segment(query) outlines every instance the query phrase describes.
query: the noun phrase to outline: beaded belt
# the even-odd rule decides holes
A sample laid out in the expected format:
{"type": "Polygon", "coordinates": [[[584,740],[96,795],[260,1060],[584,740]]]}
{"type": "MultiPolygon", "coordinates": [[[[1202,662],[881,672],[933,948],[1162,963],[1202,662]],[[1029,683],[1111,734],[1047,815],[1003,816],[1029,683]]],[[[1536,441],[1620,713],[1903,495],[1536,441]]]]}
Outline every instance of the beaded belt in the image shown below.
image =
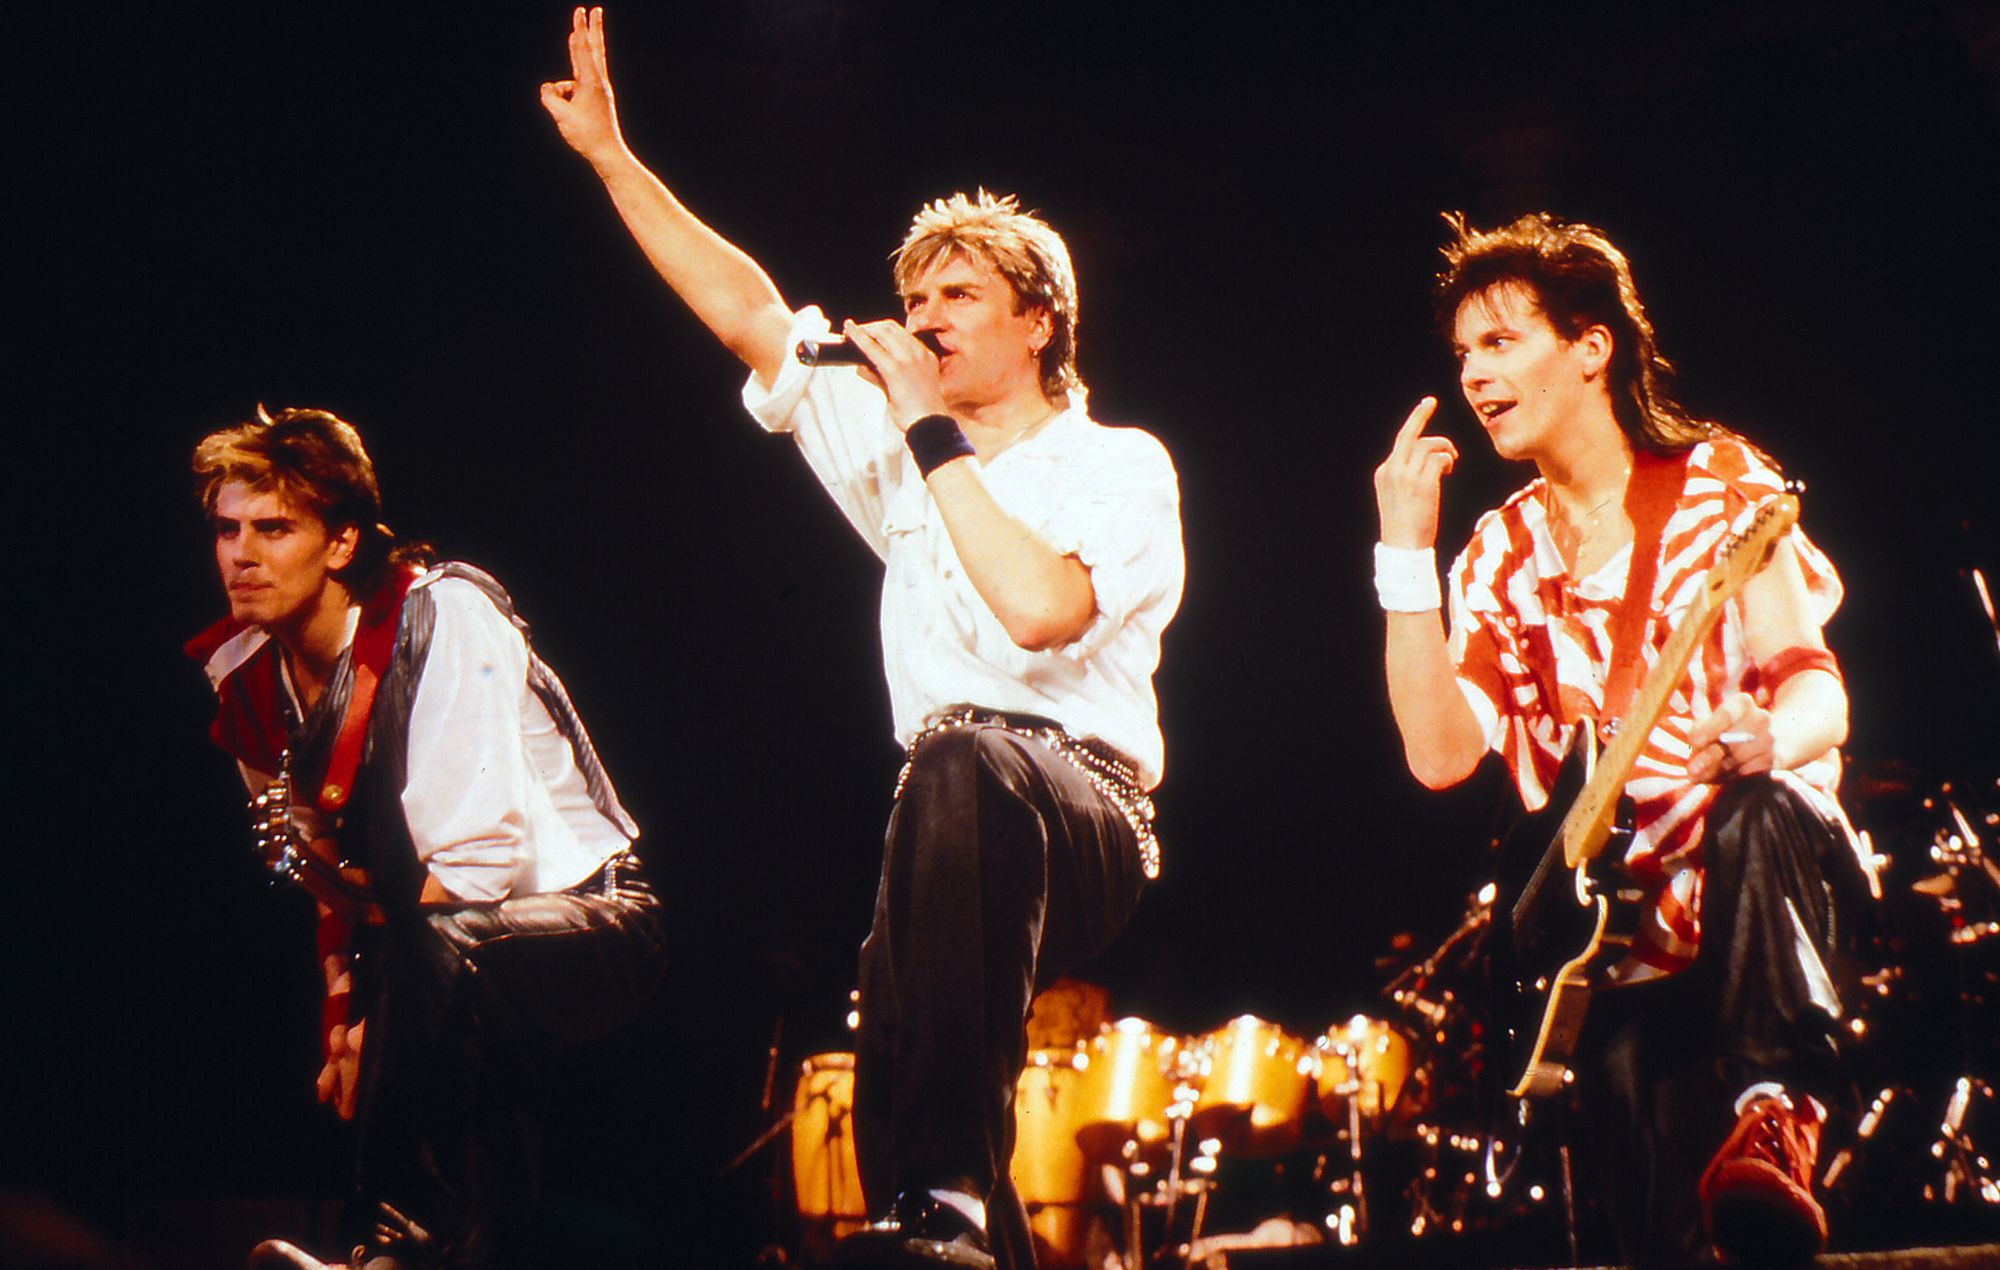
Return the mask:
{"type": "Polygon", "coordinates": [[[930,739],[945,732],[976,725],[994,726],[1038,741],[1071,766],[1121,814],[1133,831],[1145,877],[1156,880],[1160,871],[1160,852],[1153,826],[1155,810],[1133,764],[1115,748],[1093,738],[1077,738],[1066,731],[1058,721],[1037,716],[1004,713],[970,706],[953,706],[928,720],[912,739],[895,785],[895,797],[900,799],[917,752],[930,739]]]}

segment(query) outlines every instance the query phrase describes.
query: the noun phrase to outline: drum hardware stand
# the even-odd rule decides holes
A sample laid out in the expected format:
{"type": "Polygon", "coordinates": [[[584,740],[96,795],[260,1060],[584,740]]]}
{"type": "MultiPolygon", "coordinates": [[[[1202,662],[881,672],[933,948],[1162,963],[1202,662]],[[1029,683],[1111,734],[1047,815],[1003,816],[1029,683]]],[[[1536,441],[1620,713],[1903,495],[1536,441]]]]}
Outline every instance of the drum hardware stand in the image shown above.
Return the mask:
{"type": "MultiPolygon", "coordinates": [[[[1971,948],[2000,933],[2000,922],[1976,919],[1965,912],[1968,879],[1981,878],[1992,891],[2000,892],[2000,865],[1982,847],[1982,839],[1971,821],[1950,796],[1953,788],[1947,783],[1936,798],[1951,823],[1935,830],[1929,858],[1944,869],[1949,888],[1931,895],[1952,925],[1948,938],[1956,961],[1962,1061],[1969,1067],[1972,1061],[1971,1025],[1977,1001],[1968,960],[1971,948]]],[[[1929,1155],[1945,1165],[1941,1184],[1925,1184],[1923,1198],[1954,1205],[1962,1192],[1977,1201],[2000,1206],[2000,1179],[1996,1179],[1989,1157],[1980,1152],[1965,1122],[1975,1096],[1994,1101],[1994,1087],[1968,1072],[1956,1078],[1936,1138],[1929,1146],[1929,1155]]]]}
{"type": "Polygon", "coordinates": [[[1441,992],[1439,1001],[1427,998],[1424,994],[1459,944],[1471,937],[1475,945],[1465,951],[1471,955],[1491,922],[1493,902],[1497,894],[1496,886],[1489,882],[1475,893],[1459,925],[1426,957],[1403,970],[1382,989],[1381,994],[1397,1006],[1423,1020],[1433,1033],[1441,1032],[1456,1010],[1456,996],[1448,987],[1441,992]]]}
{"type": "MultiPolygon", "coordinates": [[[[793,1123],[798,1111],[794,1108],[756,1136],[751,1142],[718,1171],[718,1177],[725,1176],[745,1164],[793,1123]]],[[[780,1014],[776,1021],[767,1054],[767,1064],[762,1084],[759,1103],[760,1113],[768,1115],[772,1109],[774,1084],[779,1063],[785,1018],[780,1014]]]]}
{"type": "MultiPolygon", "coordinates": [[[[1556,1122],[1557,1153],[1566,1245],[1570,1264],[1580,1264],[1579,1244],[1570,1140],[1570,1128],[1574,1106],[1566,1095],[1551,1108],[1556,1122]]],[[[1516,1131],[1519,1135],[1511,1158],[1503,1169],[1496,1166],[1497,1157],[1505,1145],[1497,1136],[1488,1139],[1485,1152],[1485,1187],[1488,1198],[1499,1199],[1527,1152],[1530,1099],[1516,1099],[1516,1131]]],[[[1527,1194],[1531,1201],[1538,1202],[1544,1197],[1540,1185],[1530,1185],[1527,1194]]]]}
{"type": "Polygon", "coordinates": [[[1124,1213],[1125,1265],[1134,1270],[1147,1264],[1143,1235],[1143,1209],[1156,1208],[1163,1210],[1162,1253],[1170,1249],[1183,1268],[1190,1266],[1193,1246],[1200,1239],[1221,1143],[1215,1139],[1201,1139],[1192,1158],[1187,1157],[1187,1127],[1196,1097],[1194,1087],[1184,1084],[1175,1087],[1175,1100],[1165,1112],[1171,1129],[1167,1175],[1147,1189],[1144,1184],[1154,1170],[1141,1156],[1137,1139],[1127,1140],[1121,1152],[1124,1164],[1121,1186],[1124,1213]],[[1195,1202],[1187,1240],[1175,1243],[1174,1232],[1181,1197],[1191,1196],[1195,1202]]]}
{"type": "Polygon", "coordinates": [[[1335,1178],[1329,1184],[1329,1191],[1336,1199],[1336,1208],[1325,1216],[1324,1223],[1340,1246],[1355,1246],[1368,1233],[1368,1209],[1363,1171],[1363,1154],[1360,1105],[1362,1064],[1360,1055],[1343,1041],[1334,1047],[1334,1053],[1344,1064],[1349,1076],[1334,1089],[1346,1106],[1345,1135],[1348,1139],[1347,1176],[1335,1178]],[[1344,1194],[1345,1202],[1338,1201],[1344,1194]]]}
{"type": "Polygon", "coordinates": [[[1568,1253],[1571,1264],[1580,1264],[1570,1147],[1566,1139],[1559,1147],[1560,1172],[1568,1253]]]}
{"type": "Polygon", "coordinates": [[[718,1176],[726,1175],[747,1163],[780,1134],[790,1127],[797,1115],[796,1109],[792,1109],[763,1131],[718,1171],[718,1176]]]}
{"type": "Polygon", "coordinates": [[[1974,1077],[1960,1076],[1955,1083],[1940,1130],[1940,1136],[1930,1145],[1930,1155],[1945,1164],[1942,1186],[1938,1189],[1926,1184],[1924,1193],[1927,1200],[1935,1196],[1947,1204],[1957,1203],[1961,1189],[1978,1202],[2000,1205],[2000,1179],[1995,1178],[1989,1157],[1980,1153],[1964,1124],[1974,1094],[1992,1101],[1995,1096],[1992,1086],[1974,1077]]]}
{"type": "Polygon", "coordinates": [[[1908,1096],[1909,1091],[1885,1086],[1873,1098],[1868,1109],[1858,1121],[1853,1142],[1841,1148],[1829,1164],[1821,1179],[1821,1189],[1832,1192],[1840,1185],[1848,1171],[1853,1165],[1858,1151],[1872,1139],[1881,1125],[1888,1107],[1899,1096],[1908,1096]]]}
{"type": "Polygon", "coordinates": [[[1427,1150],[1424,1166],[1411,1188],[1414,1216],[1411,1223],[1411,1234],[1419,1237],[1436,1229],[1458,1234],[1465,1231],[1465,1217],[1470,1190],[1476,1180],[1473,1173],[1457,1176],[1457,1166],[1449,1163],[1448,1151],[1460,1154],[1483,1153],[1491,1149],[1490,1140],[1449,1130],[1433,1125],[1419,1125],[1418,1133],[1427,1150]],[[1449,1187],[1444,1198],[1448,1209],[1440,1209],[1432,1200],[1432,1187],[1440,1182],[1449,1187]],[[1453,1177],[1447,1179],[1444,1170],[1452,1169],[1453,1177]]]}

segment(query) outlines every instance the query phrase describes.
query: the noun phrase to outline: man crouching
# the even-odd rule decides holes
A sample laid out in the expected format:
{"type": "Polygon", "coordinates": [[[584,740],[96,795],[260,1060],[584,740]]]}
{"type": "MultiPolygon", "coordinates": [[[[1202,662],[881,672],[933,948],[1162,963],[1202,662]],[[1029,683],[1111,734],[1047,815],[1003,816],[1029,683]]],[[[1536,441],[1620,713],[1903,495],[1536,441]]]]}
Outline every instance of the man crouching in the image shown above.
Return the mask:
{"type": "MultiPolygon", "coordinates": [[[[607,1031],[643,1005],[664,963],[661,907],[631,846],[637,836],[558,678],[534,653],[506,594],[491,577],[462,563],[430,564],[427,549],[400,544],[383,524],[374,468],[353,428],[325,410],[260,411],[254,419],[203,438],[192,463],[231,614],[188,644],[219,697],[211,738],[235,758],[253,798],[261,856],[275,873],[306,888],[318,900],[324,1056],[317,1092],[359,1130],[348,1265],[373,1269],[516,1266],[531,1245],[539,1105],[556,1048],[607,1031]]],[[[251,1253],[252,1270],[319,1268],[325,1263],[278,1239],[251,1253]]]]}

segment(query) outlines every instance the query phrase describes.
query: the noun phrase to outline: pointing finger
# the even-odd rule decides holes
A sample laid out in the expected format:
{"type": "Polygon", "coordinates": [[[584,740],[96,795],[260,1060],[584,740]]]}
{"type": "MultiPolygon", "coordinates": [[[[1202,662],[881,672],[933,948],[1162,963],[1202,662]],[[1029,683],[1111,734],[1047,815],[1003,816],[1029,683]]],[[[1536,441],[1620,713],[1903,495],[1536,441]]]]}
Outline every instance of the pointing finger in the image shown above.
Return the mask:
{"type": "Polygon", "coordinates": [[[1398,448],[1406,449],[1423,431],[1437,406],[1436,397],[1426,396],[1417,403],[1397,433],[1394,444],[1398,448]]]}

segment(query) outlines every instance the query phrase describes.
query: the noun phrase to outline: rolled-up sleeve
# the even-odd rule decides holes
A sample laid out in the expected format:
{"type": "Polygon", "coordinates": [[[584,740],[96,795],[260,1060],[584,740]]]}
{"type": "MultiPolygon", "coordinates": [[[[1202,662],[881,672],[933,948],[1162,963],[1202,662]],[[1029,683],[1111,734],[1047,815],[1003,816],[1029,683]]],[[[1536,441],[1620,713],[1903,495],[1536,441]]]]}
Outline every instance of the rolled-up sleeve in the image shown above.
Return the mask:
{"type": "Polygon", "coordinates": [[[1057,553],[1074,557],[1089,569],[1096,610],[1088,627],[1074,640],[1052,652],[1078,661],[1094,655],[1134,616],[1151,610],[1172,614],[1184,584],[1185,563],[1181,533],[1177,476],[1166,450],[1150,436],[1130,430],[1111,460],[1095,466],[1075,496],[1061,501],[1041,527],[1041,538],[1057,553]]]}
{"type": "MultiPolygon", "coordinates": [[[[787,355],[774,382],[766,388],[753,374],[746,379],[741,398],[750,415],[768,432],[792,434],[807,463],[842,512],[880,558],[886,556],[887,542],[883,528],[884,510],[895,489],[906,477],[903,437],[889,419],[884,395],[851,367],[809,368],[787,355]]],[[[802,340],[829,336],[831,327],[820,309],[812,305],[797,311],[785,343],[788,350],[802,340]]]]}
{"type": "Polygon", "coordinates": [[[1453,664],[1458,688],[1474,715],[1488,751],[1502,752],[1507,729],[1501,711],[1510,694],[1502,668],[1502,650],[1489,627],[1478,618],[1468,594],[1474,587],[1470,547],[1455,560],[1449,572],[1448,603],[1449,625],[1447,652],[1453,664]]]}
{"type": "Polygon", "coordinates": [[[523,713],[526,706],[528,656],[524,638],[475,587],[449,579],[429,587],[437,612],[429,652],[411,709],[408,739],[408,776],[401,800],[416,854],[441,884],[463,900],[490,901],[508,897],[528,864],[529,808],[538,790],[523,740],[523,713]]]}

